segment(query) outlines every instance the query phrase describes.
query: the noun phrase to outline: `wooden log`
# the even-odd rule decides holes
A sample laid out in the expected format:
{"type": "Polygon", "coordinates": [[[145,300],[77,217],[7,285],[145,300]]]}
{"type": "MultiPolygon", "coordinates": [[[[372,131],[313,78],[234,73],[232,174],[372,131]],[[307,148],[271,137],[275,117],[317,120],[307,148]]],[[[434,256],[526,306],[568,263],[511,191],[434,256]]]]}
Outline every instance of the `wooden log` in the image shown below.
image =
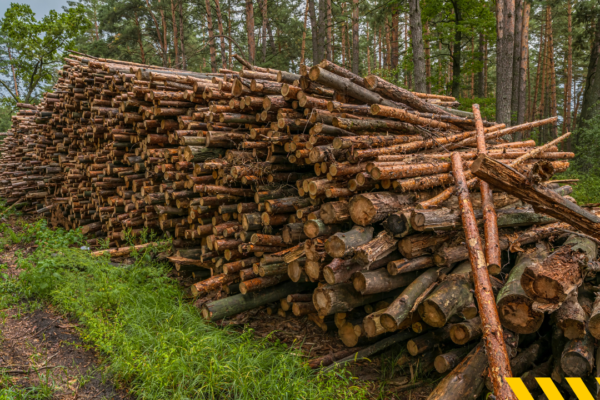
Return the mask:
{"type": "Polygon", "coordinates": [[[418,111],[444,115],[449,113],[432,104],[425,101],[414,95],[408,90],[398,87],[390,83],[375,75],[370,75],[365,78],[365,87],[371,90],[376,91],[384,96],[397,102],[405,104],[418,111]]]}
{"type": "Polygon", "coordinates": [[[418,271],[400,275],[390,276],[384,268],[371,271],[360,271],[354,274],[353,281],[354,289],[364,295],[386,292],[391,290],[409,285],[413,281],[419,276],[420,272],[418,271]]]}
{"type": "Polygon", "coordinates": [[[363,226],[371,225],[375,223],[383,220],[393,213],[398,211],[407,206],[413,203],[414,196],[410,195],[400,195],[388,192],[376,192],[372,193],[366,193],[357,195],[352,198],[349,204],[349,208],[350,216],[355,224],[363,226]]]}
{"type": "Polygon", "coordinates": [[[407,342],[407,350],[411,356],[416,356],[434,348],[436,346],[450,340],[450,330],[451,326],[446,326],[441,328],[430,331],[407,342]]]}
{"type": "MultiPolygon", "coordinates": [[[[482,208],[484,224],[485,248],[484,247],[486,261],[488,268],[499,269],[501,265],[501,251],[499,245],[499,241],[497,217],[492,195],[492,191],[488,183],[484,181],[480,181],[480,190],[482,202],[482,208]]],[[[478,104],[473,104],[473,111],[477,134],[477,147],[479,154],[487,154],[486,143],[483,125],[478,104]]]]}
{"type": "Polygon", "coordinates": [[[583,339],[586,334],[586,329],[588,322],[589,316],[578,301],[578,292],[576,291],[571,294],[556,312],[555,316],[557,325],[562,329],[566,338],[571,339],[583,339]]]}
{"type": "Polygon", "coordinates": [[[450,268],[431,268],[421,274],[410,283],[402,292],[388,307],[385,313],[382,314],[380,318],[381,325],[389,332],[395,331],[407,318],[418,300],[441,276],[445,276],[450,270],[450,268]]]}
{"type": "Polygon", "coordinates": [[[351,282],[346,282],[333,285],[324,285],[316,289],[313,294],[313,302],[318,311],[319,315],[323,316],[340,312],[345,312],[366,304],[375,302],[394,295],[395,291],[364,296],[355,291],[351,282]]]}
{"type": "Polygon", "coordinates": [[[442,380],[430,394],[427,400],[452,400],[475,399],[479,397],[484,388],[484,374],[481,373],[488,367],[488,361],[485,352],[485,347],[483,343],[480,343],[447,375],[442,380]]]}
{"type": "Polygon", "coordinates": [[[480,317],[476,317],[466,321],[458,323],[452,325],[450,329],[450,338],[454,343],[459,345],[463,345],[473,340],[478,339],[482,334],[481,321],[480,317]]]}
{"type": "Polygon", "coordinates": [[[516,170],[506,166],[484,155],[480,155],[470,168],[475,176],[506,192],[511,194],[532,205],[536,211],[549,215],[561,221],[568,223],[582,232],[596,238],[600,238],[600,218],[576,205],[545,186],[533,184],[522,174],[516,170]]]}
{"type": "Polygon", "coordinates": [[[325,243],[325,250],[327,254],[334,258],[342,258],[354,255],[354,249],[372,240],[373,236],[374,228],[370,227],[366,227],[355,226],[350,231],[344,232],[337,232],[328,238],[325,243]]]}
{"type": "Polygon", "coordinates": [[[495,397],[503,399],[514,399],[513,391],[504,379],[512,376],[510,368],[510,361],[503,338],[503,333],[496,307],[493,291],[484,256],[473,210],[462,166],[462,160],[457,152],[452,154],[453,172],[457,186],[457,190],[469,256],[472,272],[476,298],[483,328],[483,336],[490,368],[498,374],[492,377],[495,397]]]}
{"type": "Polygon", "coordinates": [[[322,205],[320,211],[319,215],[325,224],[331,225],[332,224],[338,224],[350,220],[350,214],[348,205],[348,201],[337,201],[335,202],[329,202],[322,205]]]}
{"type": "Polygon", "coordinates": [[[594,367],[594,343],[593,338],[589,335],[585,335],[585,337],[581,339],[574,339],[567,342],[561,355],[560,363],[563,370],[567,376],[574,377],[584,377],[590,374],[594,367]]]}
{"type": "Polygon", "coordinates": [[[240,294],[205,303],[202,307],[202,314],[205,319],[213,321],[230,317],[241,312],[256,308],[280,299],[290,294],[305,290],[313,286],[312,284],[287,282],[280,285],[273,287],[266,291],[253,293],[246,295],[240,294]]]}
{"type": "Polygon", "coordinates": [[[463,346],[451,350],[443,354],[437,356],[434,361],[434,366],[437,372],[442,374],[450,371],[460,364],[460,363],[465,357],[472,349],[472,346],[463,346]]]}
{"type": "Polygon", "coordinates": [[[544,260],[527,266],[521,277],[521,285],[526,294],[532,299],[539,302],[556,304],[562,302],[581,285],[583,278],[580,265],[586,265],[587,261],[595,259],[597,255],[597,244],[589,239],[572,234],[561,247],[544,260]]]}
{"type": "Polygon", "coordinates": [[[309,220],[304,223],[304,234],[309,238],[314,238],[322,236],[330,236],[336,233],[344,230],[344,225],[326,225],[320,218],[315,220],[309,220]]]}
{"type": "Polygon", "coordinates": [[[263,277],[259,277],[243,281],[240,285],[240,290],[241,294],[245,295],[248,293],[254,292],[270,287],[274,286],[284,281],[289,280],[288,274],[281,274],[277,275],[263,277]]]}
{"type": "Polygon", "coordinates": [[[521,334],[527,334],[535,332],[539,329],[544,319],[544,313],[533,308],[533,300],[527,296],[521,285],[521,277],[525,269],[530,265],[546,258],[548,254],[548,246],[544,243],[538,243],[534,252],[520,253],[517,257],[515,264],[507,278],[506,283],[500,291],[497,297],[497,305],[499,317],[503,326],[516,333],[521,334]]]}
{"type": "Polygon", "coordinates": [[[471,267],[469,262],[465,261],[455,268],[419,306],[418,310],[424,322],[433,327],[441,327],[445,325],[452,316],[457,314],[461,309],[471,303],[473,297],[471,293],[472,287],[470,276],[471,267]]]}
{"type": "Polygon", "coordinates": [[[310,69],[309,76],[310,79],[315,82],[345,93],[350,96],[368,104],[381,104],[392,107],[402,107],[394,102],[383,98],[382,96],[356,84],[345,78],[330,72],[318,66],[314,66],[310,69]]]}
{"type": "Polygon", "coordinates": [[[355,249],[353,260],[357,263],[364,266],[372,263],[376,260],[385,257],[394,251],[398,241],[390,234],[386,231],[382,231],[371,241],[355,249]]]}
{"type": "Polygon", "coordinates": [[[423,234],[411,235],[398,241],[398,249],[403,256],[409,259],[413,259],[419,257],[432,254],[434,247],[449,240],[453,237],[452,233],[447,234],[441,234],[437,235],[427,234],[423,234]]]}

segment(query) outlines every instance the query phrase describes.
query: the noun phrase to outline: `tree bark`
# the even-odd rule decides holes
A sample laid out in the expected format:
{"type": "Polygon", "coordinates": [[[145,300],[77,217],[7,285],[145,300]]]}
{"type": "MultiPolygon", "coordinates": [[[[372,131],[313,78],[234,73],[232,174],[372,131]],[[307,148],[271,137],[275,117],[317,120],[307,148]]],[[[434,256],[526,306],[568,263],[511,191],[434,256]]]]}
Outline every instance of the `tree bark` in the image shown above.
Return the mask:
{"type": "MultiPolygon", "coordinates": [[[[518,101],[517,110],[517,124],[520,125],[526,122],[527,116],[527,105],[526,88],[528,83],[529,63],[529,24],[531,4],[525,2],[523,13],[521,35],[521,51],[520,63],[518,71],[519,76],[518,93],[517,97],[518,101]]],[[[514,136],[515,141],[521,141],[523,136],[521,132],[516,132],[514,136]]]]}
{"type": "Polygon", "coordinates": [[[209,40],[209,47],[210,57],[211,70],[214,74],[217,69],[216,58],[216,54],[214,34],[213,30],[212,9],[210,5],[210,0],[205,0],[206,11],[207,25],[208,34],[209,40]]]}
{"type": "Polygon", "coordinates": [[[521,285],[526,294],[532,299],[541,303],[560,304],[583,283],[583,277],[580,265],[585,265],[587,261],[595,259],[597,255],[597,246],[594,241],[579,236],[571,235],[560,248],[543,261],[530,265],[525,269],[521,278],[521,285]]]}
{"type": "MultiPolygon", "coordinates": [[[[511,118],[511,105],[513,74],[514,29],[515,7],[514,0],[499,0],[497,3],[497,10],[496,14],[497,20],[497,51],[496,72],[497,76],[496,80],[497,84],[496,91],[496,121],[510,126],[511,118]]],[[[504,386],[509,387],[505,384],[504,386]]]]}
{"type": "Polygon", "coordinates": [[[264,292],[252,293],[248,295],[239,294],[207,303],[202,306],[202,314],[205,319],[213,321],[227,318],[234,315],[278,300],[290,294],[300,292],[315,286],[312,284],[300,284],[291,282],[287,282],[269,290],[264,292]]]}
{"type": "Polygon", "coordinates": [[[519,70],[521,63],[522,33],[524,0],[514,0],[515,5],[514,26],[513,56],[512,75],[511,115],[511,125],[517,125],[518,103],[519,84],[520,74],[519,70]]]}
{"type": "Polygon", "coordinates": [[[355,224],[363,226],[367,226],[383,220],[393,213],[403,208],[412,204],[413,195],[403,195],[387,192],[375,192],[373,193],[366,193],[357,195],[352,198],[349,204],[349,208],[350,216],[355,224]]]}
{"type": "Polygon", "coordinates": [[[396,330],[408,317],[418,298],[433,284],[437,281],[439,277],[449,272],[451,268],[431,268],[421,274],[410,283],[402,292],[388,307],[385,312],[380,316],[380,323],[387,331],[392,332],[396,330]]]}
{"type": "Polygon", "coordinates": [[[591,50],[584,90],[580,116],[578,124],[580,126],[587,126],[586,122],[592,118],[597,113],[600,108],[600,23],[600,14],[599,14],[595,24],[596,29],[591,50]]]}
{"type": "Polygon", "coordinates": [[[359,66],[360,62],[359,53],[359,15],[358,0],[353,0],[352,25],[352,72],[355,74],[359,74],[359,66]]]}
{"type": "Polygon", "coordinates": [[[544,319],[544,313],[533,308],[533,300],[527,296],[521,285],[521,278],[526,268],[531,265],[538,262],[547,257],[548,253],[548,246],[543,243],[538,243],[534,252],[528,253],[520,253],[513,268],[507,278],[506,283],[500,291],[497,297],[497,306],[500,320],[503,326],[518,334],[527,334],[535,332],[539,329],[544,319]]]}
{"type": "Polygon", "coordinates": [[[256,53],[254,32],[254,15],[253,0],[246,0],[246,31],[248,43],[248,56],[250,64],[255,65],[256,53]]]}
{"type": "Polygon", "coordinates": [[[355,248],[367,243],[372,240],[374,228],[372,227],[367,227],[355,226],[352,230],[343,233],[339,232],[328,238],[325,244],[325,250],[332,258],[345,258],[353,255],[355,248]]]}
{"type": "Polygon", "coordinates": [[[496,372],[492,378],[495,397],[502,399],[511,399],[515,398],[511,389],[504,379],[511,376],[510,363],[503,337],[503,333],[496,307],[493,291],[484,256],[473,210],[470,200],[466,181],[462,167],[462,160],[457,152],[452,154],[453,172],[455,177],[466,240],[472,272],[479,312],[482,321],[484,341],[489,364],[492,370],[496,372]]]}
{"type": "Polygon", "coordinates": [[[450,325],[450,337],[453,343],[460,345],[463,345],[471,341],[479,338],[482,334],[481,318],[478,316],[465,321],[450,325]]]}
{"type": "Polygon", "coordinates": [[[420,5],[418,0],[409,0],[410,14],[410,30],[412,43],[413,61],[414,91],[422,93],[427,93],[426,78],[425,53],[423,42],[423,30],[422,26],[420,5]]]}
{"type": "Polygon", "coordinates": [[[480,155],[471,167],[472,173],[479,178],[504,191],[532,205],[537,212],[541,212],[567,223],[587,234],[600,239],[600,218],[580,207],[544,186],[531,183],[528,178],[516,170],[490,158],[485,155],[480,155]]]}

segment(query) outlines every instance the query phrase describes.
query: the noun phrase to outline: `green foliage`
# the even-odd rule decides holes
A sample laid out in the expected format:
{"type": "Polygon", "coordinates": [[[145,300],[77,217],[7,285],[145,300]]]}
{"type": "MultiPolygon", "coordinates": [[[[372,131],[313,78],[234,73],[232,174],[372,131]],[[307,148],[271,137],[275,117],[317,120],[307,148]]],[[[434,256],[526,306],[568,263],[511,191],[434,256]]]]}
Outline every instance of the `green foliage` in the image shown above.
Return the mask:
{"type": "Polygon", "coordinates": [[[188,399],[192,398],[215,399],[229,398],[244,399],[343,399],[366,398],[365,390],[357,387],[343,370],[320,376],[303,364],[303,360],[282,344],[256,338],[250,329],[240,334],[228,328],[221,329],[203,320],[195,307],[186,302],[180,289],[174,281],[166,277],[168,266],[154,261],[148,254],[161,249],[149,248],[138,254],[134,264],[114,266],[107,257],[92,258],[88,252],[78,248],[83,240],[79,232],[51,231],[44,223],[35,227],[37,250],[19,264],[25,270],[21,276],[22,294],[41,296],[52,301],[59,309],[77,318],[83,327],[81,331],[82,338],[99,349],[107,364],[107,372],[113,375],[137,397],[148,399],[188,399]]]}
{"type": "Polygon", "coordinates": [[[12,110],[10,107],[0,106],[0,132],[6,132],[11,126],[11,117],[13,114],[12,110]]]}
{"type": "Polygon", "coordinates": [[[574,191],[572,195],[580,204],[593,203],[600,203],[600,166],[598,162],[600,159],[600,115],[596,115],[590,120],[580,126],[575,133],[574,147],[576,156],[567,172],[560,175],[559,179],[577,179],[581,180],[577,184],[573,184],[574,191]]]}
{"type": "Polygon", "coordinates": [[[42,400],[51,399],[53,396],[53,391],[52,387],[44,383],[37,386],[24,388],[16,387],[13,383],[11,377],[0,373],[0,400],[42,400]]]}
{"type": "Polygon", "coordinates": [[[62,54],[89,25],[89,21],[84,16],[84,9],[81,5],[69,9],[62,13],[52,10],[39,21],[28,4],[11,3],[0,23],[0,75],[10,79],[0,79],[0,84],[9,95],[0,98],[5,106],[14,104],[19,101],[30,102],[34,99],[55,80],[54,69],[62,63],[62,54]],[[13,82],[13,72],[18,83],[18,95],[13,82]]]}
{"type": "Polygon", "coordinates": [[[490,121],[495,121],[496,105],[495,103],[496,99],[492,97],[493,98],[479,98],[460,98],[456,100],[461,103],[457,109],[465,111],[472,112],[473,111],[472,106],[474,104],[479,104],[481,113],[483,119],[490,121]]]}

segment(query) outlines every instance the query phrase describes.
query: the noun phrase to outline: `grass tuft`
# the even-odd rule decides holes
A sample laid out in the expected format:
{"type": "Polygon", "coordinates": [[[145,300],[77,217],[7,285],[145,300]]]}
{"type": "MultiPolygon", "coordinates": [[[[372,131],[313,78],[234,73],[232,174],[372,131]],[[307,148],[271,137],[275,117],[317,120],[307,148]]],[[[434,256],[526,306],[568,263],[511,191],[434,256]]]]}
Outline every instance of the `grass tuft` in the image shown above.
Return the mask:
{"type": "Polygon", "coordinates": [[[108,258],[92,258],[88,252],[79,248],[84,241],[77,231],[50,230],[42,220],[34,226],[24,226],[24,232],[33,231],[38,248],[29,257],[20,259],[20,266],[25,270],[20,277],[21,291],[25,296],[38,296],[50,301],[62,311],[75,317],[82,324],[81,335],[85,342],[100,350],[105,362],[107,372],[137,397],[144,399],[351,399],[366,398],[366,390],[355,385],[353,380],[343,369],[320,375],[311,370],[283,344],[274,344],[265,339],[256,338],[250,329],[241,334],[229,329],[223,329],[203,320],[198,311],[184,300],[182,292],[172,280],[166,277],[168,266],[152,260],[148,253],[138,254],[136,264],[117,266],[110,263],[108,258]]]}

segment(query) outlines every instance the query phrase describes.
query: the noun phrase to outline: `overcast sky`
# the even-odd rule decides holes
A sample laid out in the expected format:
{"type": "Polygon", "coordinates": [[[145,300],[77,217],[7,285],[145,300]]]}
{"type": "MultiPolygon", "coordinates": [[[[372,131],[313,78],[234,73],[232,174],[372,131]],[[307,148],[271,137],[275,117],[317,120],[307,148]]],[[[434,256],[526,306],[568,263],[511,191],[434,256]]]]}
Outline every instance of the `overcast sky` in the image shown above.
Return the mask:
{"type": "Polygon", "coordinates": [[[61,13],[62,7],[67,5],[67,0],[18,0],[14,1],[6,0],[0,0],[0,16],[4,16],[5,11],[9,8],[11,2],[24,4],[28,4],[36,15],[36,19],[41,19],[45,15],[52,9],[56,10],[61,13]]]}

